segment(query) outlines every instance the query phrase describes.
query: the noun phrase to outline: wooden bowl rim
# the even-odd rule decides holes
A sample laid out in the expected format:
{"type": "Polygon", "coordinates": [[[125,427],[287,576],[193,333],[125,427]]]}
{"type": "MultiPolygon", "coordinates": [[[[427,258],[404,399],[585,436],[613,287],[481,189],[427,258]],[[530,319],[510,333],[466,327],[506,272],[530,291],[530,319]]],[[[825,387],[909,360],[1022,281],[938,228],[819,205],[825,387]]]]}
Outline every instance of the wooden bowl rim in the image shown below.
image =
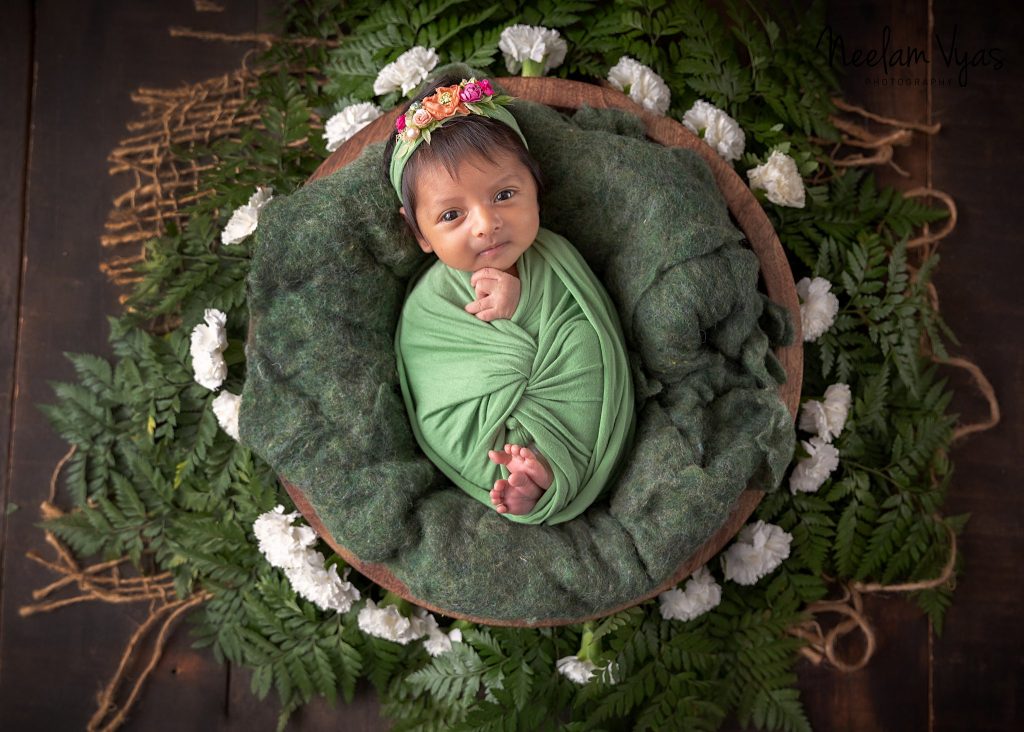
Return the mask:
{"type": "MultiPolygon", "coordinates": [[[[795,331],[793,343],[774,350],[787,375],[787,381],[779,387],[780,395],[795,420],[799,404],[803,367],[802,333],[798,299],[792,273],[780,242],[765,212],[751,191],[729,163],[683,125],[673,119],[647,111],[620,92],[609,87],[556,78],[503,77],[495,80],[512,96],[562,109],[578,109],[584,106],[623,109],[643,120],[649,138],[666,146],[684,147],[698,153],[709,166],[733,216],[759,260],[763,279],[769,298],[786,308],[792,319],[795,331]]],[[[763,491],[748,488],[742,492],[722,526],[697,550],[684,561],[673,575],[650,592],[599,614],[573,618],[547,619],[535,622],[491,618],[462,614],[436,606],[417,597],[384,564],[364,561],[336,541],[300,488],[281,477],[281,481],[296,507],[323,540],[353,568],[382,587],[421,607],[441,615],[487,625],[521,627],[546,627],[579,623],[604,617],[644,602],[673,587],[720,552],[746,522],[764,495],[763,491]]],[[[327,176],[356,159],[368,144],[386,140],[393,130],[399,111],[398,106],[361,130],[332,153],[311,176],[308,182],[327,176]]]]}

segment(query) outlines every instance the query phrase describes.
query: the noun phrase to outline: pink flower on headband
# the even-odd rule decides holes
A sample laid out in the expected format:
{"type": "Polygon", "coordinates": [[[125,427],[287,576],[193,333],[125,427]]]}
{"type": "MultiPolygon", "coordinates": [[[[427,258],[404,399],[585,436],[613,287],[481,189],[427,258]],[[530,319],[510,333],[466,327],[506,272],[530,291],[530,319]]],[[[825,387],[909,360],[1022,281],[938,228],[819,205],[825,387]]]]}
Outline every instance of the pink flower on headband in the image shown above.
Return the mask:
{"type": "Polygon", "coordinates": [[[462,102],[472,103],[480,100],[485,95],[480,83],[470,82],[464,85],[459,93],[459,97],[462,102]]]}
{"type": "Polygon", "coordinates": [[[396,131],[401,132],[405,128],[406,124],[406,120],[404,115],[401,115],[396,118],[395,125],[396,131]]]}
{"type": "Polygon", "coordinates": [[[419,128],[425,127],[431,124],[434,119],[430,112],[424,108],[420,108],[415,111],[412,116],[412,124],[419,128]]]}
{"type": "Polygon", "coordinates": [[[481,89],[482,93],[486,96],[490,96],[494,94],[494,93],[489,80],[485,79],[480,79],[477,83],[481,89]]]}

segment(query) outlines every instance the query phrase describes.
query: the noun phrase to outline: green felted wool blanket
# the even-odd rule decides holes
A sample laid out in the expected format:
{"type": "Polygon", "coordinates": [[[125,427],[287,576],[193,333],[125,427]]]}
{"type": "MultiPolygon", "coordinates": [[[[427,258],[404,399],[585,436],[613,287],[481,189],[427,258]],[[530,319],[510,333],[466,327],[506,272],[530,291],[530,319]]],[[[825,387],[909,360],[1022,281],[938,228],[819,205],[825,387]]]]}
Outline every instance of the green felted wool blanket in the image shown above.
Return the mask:
{"type": "Polygon", "coordinates": [[[530,513],[504,516],[515,522],[557,524],[577,517],[602,492],[633,433],[634,402],[628,362],[614,306],[577,251],[563,237],[541,228],[534,243],[519,259],[520,299],[511,318],[485,322],[464,311],[465,304],[477,298],[470,275],[437,261],[416,283],[406,300],[396,336],[397,371],[414,435],[427,456],[458,486],[489,507],[493,482],[509,473],[488,459],[488,450],[501,451],[506,443],[533,445],[552,469],[553,481],[530,513]]]}
{"type": "Polygon", "coordinates": [[[250,331],[240,437],[304,494],[336,541],[365,561],[382,563],[420,599],[465,615],[531,622],[596,614],[651,592],[716,531],[745,487],[777,488],[795,446],[792,419],[775,391],[785,374],[769,349],[793,335],[786,315],[757,291],[758,262],[731,223],[710,171],[696,154],[647,142],[640,122],[624,112],[583,109],[569,119],[551,108],[521,101],[511,107],[545,175],[540,223],[570,240],[606,288],[619,315],[630,357],[637,409],[635,438],[610,486],[592,506],[575,519],[556,525],[526,525],[509,521],[452,484],[417,447],[400,392],[393,342],[408,283],[427,261],[400,218],[394,192],[382,176],[382,144],[374,144],[343,170],[269,203],[261,214],[249,281],[250,331]]]}

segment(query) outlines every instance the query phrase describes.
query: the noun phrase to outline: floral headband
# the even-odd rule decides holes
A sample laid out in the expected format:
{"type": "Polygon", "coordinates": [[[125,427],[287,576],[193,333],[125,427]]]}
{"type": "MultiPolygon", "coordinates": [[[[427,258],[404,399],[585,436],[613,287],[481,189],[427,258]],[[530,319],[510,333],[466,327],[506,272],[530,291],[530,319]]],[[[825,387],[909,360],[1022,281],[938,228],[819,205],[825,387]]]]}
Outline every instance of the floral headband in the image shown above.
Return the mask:
{"type": "Polygon", "coordinates": [[[404,114],[396,119],[396,141],[390,164],[390,179],[397,194],[401,198],[401,183],[405,165],[422,142],[430,143],[431,132],[455,117],[476,114],[495,119],[512,128],[527,146],[526,140],[512,114],[504,107],[514,100],[508,95],[496,95],[489,80],[472,78],[451,86],[436,88],[435,93],[419,102],[414,102],[404,114]]]}

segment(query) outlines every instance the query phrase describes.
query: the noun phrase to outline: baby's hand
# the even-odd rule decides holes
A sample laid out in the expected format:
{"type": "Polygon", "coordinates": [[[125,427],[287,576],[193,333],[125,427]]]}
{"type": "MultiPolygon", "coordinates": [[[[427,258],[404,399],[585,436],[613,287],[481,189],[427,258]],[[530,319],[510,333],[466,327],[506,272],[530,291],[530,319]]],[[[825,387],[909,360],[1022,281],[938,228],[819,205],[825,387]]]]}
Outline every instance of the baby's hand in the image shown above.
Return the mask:
{"type": "Polygon", "coordinates": [[[518,278],[495,268],[484,268],[474,272],[471,278],[471,285],[474,287],[477,299],[464,306],[467,312],[486,322],[511,318],[516,309],[520,298],[521,284],[518,278]]]}

